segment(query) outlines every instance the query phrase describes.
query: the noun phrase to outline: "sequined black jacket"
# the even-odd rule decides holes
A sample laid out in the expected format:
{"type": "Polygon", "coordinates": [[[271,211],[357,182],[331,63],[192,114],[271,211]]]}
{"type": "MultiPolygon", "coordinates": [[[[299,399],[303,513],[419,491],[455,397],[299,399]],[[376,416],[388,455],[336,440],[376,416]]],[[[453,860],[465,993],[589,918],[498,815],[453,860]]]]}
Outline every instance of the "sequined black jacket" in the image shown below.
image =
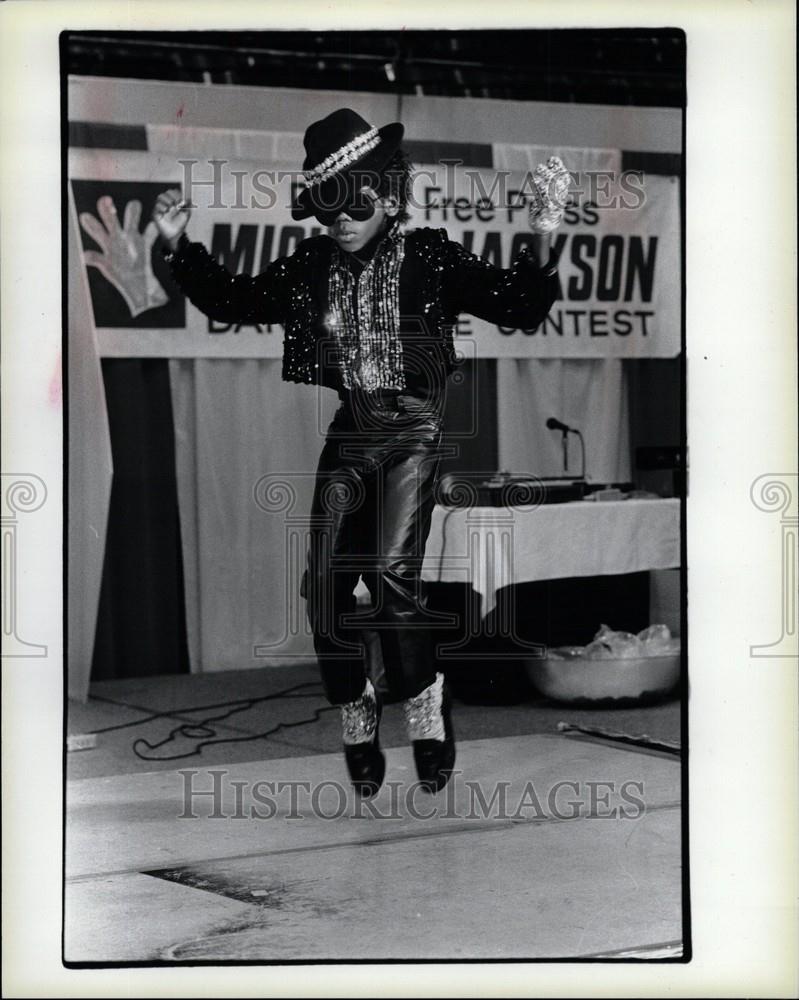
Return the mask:
{"type": "MultiPolygon", "coordinates": [[[[420,228],[405,233],[405,250],[399,277],[400,334],[407,387],[430,382],[431,372],[444,381],[455,365],[453,331],[459,313],[467,313],[507,328],[533,329],[543,321],[559,292],[556,264],[553,258],[542,269],[527,249],[521,252],[509,269],[496,268],[449,238],[445,229],[420,228]]],[[[327,309],[327,280],[336,241],[325,235],[305,239],[292,255],[274,260],[259,276],[231,275],[201,244],[189,241],[184,232],[174,253],[166,253],[174,279],[193,304],[208,316],[220,322],[251,324],[283,324],[285,331],[282,370],[283,380],[341,388],[341,377],[325,320],[327,309]]]]}

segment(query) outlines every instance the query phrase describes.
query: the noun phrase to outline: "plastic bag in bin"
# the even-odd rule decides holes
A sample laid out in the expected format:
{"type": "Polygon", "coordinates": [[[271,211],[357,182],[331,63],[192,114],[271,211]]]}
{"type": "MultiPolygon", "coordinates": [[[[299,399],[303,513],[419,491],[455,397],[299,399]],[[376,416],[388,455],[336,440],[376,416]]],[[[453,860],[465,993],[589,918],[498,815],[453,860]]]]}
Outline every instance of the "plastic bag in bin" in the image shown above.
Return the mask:
{"type": "Polygon", "coordinates": [[[549,650],[547,655],[550,660],[564,660],[577,659],[602,660],[635,659],[645,657],[671,655],[680,652],[680,640],[671,636],[669,628],[664,624],[653,624],[644,629],[636,635],[625,631],[617,631],[603,624],[587,647],[568,646],[549,650]]]}
{"type": "Polygon", "coordinates": [[[604,659],[618,659],[635,658],[645,654],[638,636],[624,631],[616,631],[603,624],[585,651],[585,656],[589,658],[604,659]]]}
{"type": "Polygon", "coordinates": [[[663,624],[654,624],[638,633],[638,637],[646,651],[646,655],[666,655],[679,651],[680,645],[679,639],[673,638],[667,625],[663,624]]]}

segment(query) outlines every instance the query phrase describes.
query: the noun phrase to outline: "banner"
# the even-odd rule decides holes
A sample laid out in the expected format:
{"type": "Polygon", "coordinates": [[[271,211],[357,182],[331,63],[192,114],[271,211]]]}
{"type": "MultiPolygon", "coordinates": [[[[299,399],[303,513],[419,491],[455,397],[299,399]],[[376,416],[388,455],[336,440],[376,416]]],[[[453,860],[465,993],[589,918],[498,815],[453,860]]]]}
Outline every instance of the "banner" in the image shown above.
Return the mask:
{"type": "MultiPolygon", "coordinates": [[[[274,258],[292,253],[302,239],[325,231],[315,220],[293,222],[289,210],[291,186],[298,176],[283,165],[216,159],[177,160],[174,155],[143,152],[72,149],[69,160],[69,174],[78,214],[100,352],[106,356],[216,357],[279,357],[282,353],[282,327],[265,325],[233,325],[211,321],[185,300],[155,246],[157,234],[150,217],[158,193],[170,187],[190,188],[194,209],[188,230],[190,239],[201,242],[233,273],[259,274],[274,258]]],[[[544,323],[536,330],[504,329],[464,313],[457,329],[466,354],[484,357],[575,358],[672,357],[680,352],[679,179],[596,168],[597,163],[618,163],[618,156],[603,157],[591,150],[558,150],[573,175],[572,202],[552,240],[560,258],[561,294],[544,323]]],[[[526,211],[533,173],[517,158],[512,169],[469,168],[449,163],[417,166],[410,226],[442,227],[469,250],[505,269],[531,240],[526,211]]]]}

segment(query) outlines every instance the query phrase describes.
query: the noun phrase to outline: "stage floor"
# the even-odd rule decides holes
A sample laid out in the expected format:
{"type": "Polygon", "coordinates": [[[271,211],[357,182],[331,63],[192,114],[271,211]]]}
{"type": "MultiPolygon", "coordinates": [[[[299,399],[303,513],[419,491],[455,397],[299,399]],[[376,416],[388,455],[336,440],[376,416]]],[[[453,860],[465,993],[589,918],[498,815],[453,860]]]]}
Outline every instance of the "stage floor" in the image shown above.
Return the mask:
{"type": "MultiPolygon", "coordinates": [[[[389,748],[387,782],[369,809],[357,809],[339,752],[213,763],[200,756],[141,772],[69,779],[67,784],[65,960],[76,963],[135,962],[382,960],[387,959],[533,959],[593,957],[678,958],[682,952],[682,908],[679,758],[562,734],[529,734],[499,738],[459,740],[456,774],[447,790],[434,797],[412,793],[415,776],[410,751],[405,745],[389,748]],[[216,795],[190,796],[216,787],[216,795]]],[[[251,757],[260,745],[245,743],[251,757]]]]}

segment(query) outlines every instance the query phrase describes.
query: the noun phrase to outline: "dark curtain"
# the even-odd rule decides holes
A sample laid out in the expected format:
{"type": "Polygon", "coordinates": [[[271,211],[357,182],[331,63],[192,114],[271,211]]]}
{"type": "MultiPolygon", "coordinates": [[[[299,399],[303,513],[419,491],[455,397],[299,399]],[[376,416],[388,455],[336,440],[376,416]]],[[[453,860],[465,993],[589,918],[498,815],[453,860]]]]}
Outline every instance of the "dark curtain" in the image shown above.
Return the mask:
{"type": "Polygon", "coordinates": [[[630,422],[631,467],[637,485],[665,496],[676,495],[674,472],[669,469],[642,469],[636,459],[640,447],[676,447],[683,446],[681,420],[684,388],[681,357],[663,359],[658,358],[627,360],[625,364],[628,374],[630,422]]]}
{"type": "Polygon", "coordinates": [[[91,677],[96,680],[189,672],[189,662],[186,637],[183,571],[175,470],[175,447],[168,364],[166,359],[104,359],[102,363],[114,469],[100,600],[91,677]]]}
{"type": "Polygon", "coordinates": [[[443,444],[457,448],[456,454],[442,459],[440,473],[487,473],[487,477],[498,468],[497,372],[495,359],[473,360],[469,359],[462,362],[448,384],[445,415],[445,436],[443,444]]]}

